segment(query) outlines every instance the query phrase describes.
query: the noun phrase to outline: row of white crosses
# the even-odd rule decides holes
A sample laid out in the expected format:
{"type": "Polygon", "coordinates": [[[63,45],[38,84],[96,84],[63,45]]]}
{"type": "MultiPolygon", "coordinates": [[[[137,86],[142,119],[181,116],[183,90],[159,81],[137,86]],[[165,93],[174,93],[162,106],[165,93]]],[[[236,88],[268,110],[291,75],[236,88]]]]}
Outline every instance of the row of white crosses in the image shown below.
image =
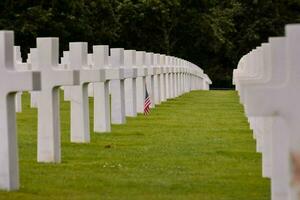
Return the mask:
{"type": "Polygon", "coordinates": [[[300,25],[294,24],[285,26],[285,36],[281,37],[272,37],[265,43],[243,56],[239,63],[238,68],[234,70],[234,77],[233,81],[240,96],[240,100],[244,107],[252,129],[257,142],[257,151],[262,152],[262,162],[263,176],[271,179],[271,190],[272,200],[300,200],[300,109],[299,105],[300,96],[300,25]]]}
{"type": "Polygon", "coordinates": [[[0,189],[9,190],[15,190],[19,188],[19,173],[16,122],[16,111],[21,111],[21,91],[29,91],[31,98],[31,107],[38,108],[38,119],[37,162],[56,163],[61,163],[60,120],[59,114],[60,108],[60,88],[64,90],[64,99],[70,101],[71,107],[70,128],[71,142],[80,143],[90,143],[89,112],[89,96],[94,97],[94,132],[111,132],[111,124],[124,124],[127,116],[134,117],[144,112],[144,102],[146,86],[150,95],[153,107],[168,99],[177,97],[192,90],[208,90],[211,82],[207,75],[198,67],[187,61],[174,57],[164,55],[131,50],[125,50],[121,48],[113,48],[103,45],[93,46],[93,53],[88,55],[88,44],[84,42],[70,42],[69,51],[65,51],[59,64],[59,38],[37,38],[37,48],[31,48],[26,64],[22,60],[19,47],[14,47],[14,37],[12,31],[0,31],[0,157],[0,189]]]}

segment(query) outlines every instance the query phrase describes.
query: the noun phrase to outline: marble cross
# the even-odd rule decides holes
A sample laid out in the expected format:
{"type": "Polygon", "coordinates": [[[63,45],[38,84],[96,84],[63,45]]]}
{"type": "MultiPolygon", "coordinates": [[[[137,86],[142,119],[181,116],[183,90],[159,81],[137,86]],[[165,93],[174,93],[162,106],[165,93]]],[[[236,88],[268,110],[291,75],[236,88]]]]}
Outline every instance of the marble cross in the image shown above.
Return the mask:
{"type": "Polygon", "coordinates": [[[106,77],[112,81],[110,81],[111,91],[111,120],[112,124],[122,124],[126,123],[125,112],[125,97],[124,90],[125,92],[124,83],[124,49],[120,48],[112,48],[111,51],[111,55],[110,59],[111,65],[112,70],[110,70],[108,75],[112,76],[112,78],[108,77],[106,77]]]}
{"type": "MultiPolygon", "coordinates": [[[[273,200],[287,199],[288,195],[288,188],[289,182],[288,178],[289,166],[288,140],[289,138],[286,132],[287,127],[284,118],[278,114],[274,115],[277,109],[274,105],[274,101],[270,99],[275,97],[273,96],[267,96],[271,91],[281,87],[282,83],[286,81],[288,74],[288,68],[285,67],[287,58],[286,57],[286,38],[282,37],[276,38],[269,38],[270,44],[266,51],[264,67],[264,73],[262,73],[261,79],[257,79],[251,83],[248,79],[248,87],[243,88],[246,114],[250,119],[254,117],[256,119],[252,119],[252,125],[254,129],[259,128],[267,128],[267,126],[271,126],[271,130],[267,131],[263,129],[263,133],[255,136],[259,145],[260,145],[262,136],[265,144],[263,148],[271,148],[271,159],[269,164],[271,169],[265,168],[268,161],[269,160],[263,159],[263,173],[268,176],[272,177],[271,182],[271,195],[273,200]],[[277,146],[281,148],[273,148],[277,146]]],[[[250,68],[253,62],[248,59],[246,63],[250,68]]],[[[240,85],[241,88],[244,85],[240,85]]]]}
{"type": "Polygon", "coordinates": [[[169,67],[170,61],[169,63],[170,59],[170,56],[165,56],[165,81],[166,95],[166,99],[170,99],[171,98],[170,91],[170,65],[169,67]]]}
{"type": "Polygon", "coordinates": [[[160,54],[154,54],[154,67],[156,68],[156,72],[157,72],[155,76],[154,77],[154,84],[155,98],[154,100],[155,104],[160,104],[161,102],[161,74],[162,72],[160,66],[159,68],[160,54]]]}
{"type": "Polygon", "coordinates": [[[165,66],[165,55],[160,55],[159,58],[159,66],[161,69],[161,73],[162,71],[160,78],[161,78],[160,82],[161,86],[160,92],[161,90],[161,101],[163,102],[167,100],[166,97],[166,78],[167,68],[165,66]]]}
{"type": "Polygon", "coordinates": [[[80,70],[80,85],[72,86],[70,87],[71,109],[71,123],[70,121],[71,129],[71,142],[83,143],[90,142],[89,110],[88,87],[88,83],[101,82],[105,82],[105,73],[101,70],[97,68],[90,68],[87,62],[88,48],[88,44],[84,42],[71,42],[70,45],[70,51],[69,55],[70,61],[70,69],[76,70],[80,70]]]}
{"type": "Polygon", "coordinates": [[[174,57],[173,62],[173,94],[175,99],[178,95],[177,92],[178,91],[177,88],[178,88],[177,81],[177,58],[174,57]]]}
{"type": "Polygon", "coordinates": [[[179,75],[178,73],[179,78],[178,76],[179,82],[179,95],[182,95],[183,93],[183,66],[182,68],[183,60],[181,59],[179,59],[179,75]]]}
{"type": "MultiPolygon", "coordinates": [[[[300,38],[300,25],[286,25],[286,53],[280,56],[281,58],[285,55],[287,59],[282,59],[278,62],[285,63],[280,66],[284,73],[277,74],[277,82],[279,76],[283,80],[277,83],[279,84],[275,86],[264,87],[256,91],[256,95],[247,97],[245,102],[247,114],[251,116],[252,112],[256,111],[255,114],[261,114],[275,116],[281,123],[275,122],[276,126],[282,125],[278,131],[282,134],[281,139],[283,140],[279,147],[281,147],[283,142],[287,140],[287,154],[285,148],[281,148],[282,153],[285,152],[284,158],[285,158],[284,162],[288,164],[287,171],[288,169],[288,174],[281,177],[287,177],[287,180],[281,180],[282,188],[285,189],[285,197],[288,197],[293,200],[295,199],[299,199],[299,184],[294,184],[292,180],[297,180],[298,173],[297,170],[297,162],[294,162],[292,158],[300,152],[299,145],[300,137],[299,132],[300,128],[299,119],[299,108],[297,107],[299,100],[299,89],[300,91],[299,82],[299,54],[300,50],[299,46],[300,38]],[[258,111],[258,108],[255,108],[256,105],[264,106],[262,110],[258,111]]],[[[281,190],[281,193],[277,193],[278,198],[283,195],[281,190]]],[[[273,179],[273,171],[272,173],[272,181],[273,179]]]]}
{"type": "Polygon", "coordinates": [[[156,69],[153,65],[154,59],[154,54],[152,53],[146,53],[146,55],[145,64],[148,70],[148,76],[146,78],[147,87],[148,91],[151,101],[150,107],[153,108],[155,107],[154,98],[155,100],[155,92],[154,81],[154,77],[156,74],[156,69]]]}
{"type": "Polygon", "coordinates": [[[16,92],[34,90],[40,90],[40,72],[24,71],[16,71],[14,64],[14,54],[13,50],[14,40],[14,35],[13,31],[0,31],[0,164],[0,189],[9,190],[15,190],[19,188],[19,175],[18,152],[16,124],[15,103],[15,96],[16,92]]]}
{"type": "Polygon", "coordinates": [[[37,156],[38,158],[38,162],[54,162],[59,163],[61,160],[60,123],[59,104],[60,106],[59,91],[59,87],[65,85],[79,85],[80,83],[79,70],[65,70],[60,68],[58,63],[59,49],[59,38],[37,38],[38,65],[41,72],[42,82],[42,88],[38,95],[38,152],[37,156]]]}
{"type": "Polygon", "coordinates": [[[144,113],[144,107],[145,91],[146,83],[147,69],[145,64],[146,60],[146,53],[142,51],[138,51],[136,54],[136,63],[138,70],[138,77],[136,82],[137,96],[136,94],[137,100],[137,112],[140,113],[144,113]]]}
{"type": "Polygon", "coordinates": [[[93,84],[94,106],[94,131],[99,133],[106,132],[110,132],[111,130],[111,122],[110,107],[109,84],[109,80],[105,73],[109,70],[110,70],[108,61],[109,53],[109,46],[105,45],[95,45],[94,47],[93,45],[93,50],[94,68],[101,69],[104,71],[106,80],[102,82],[96,82],[93,84]]]}
{"type": "Polygon", "coordinates": [[[173,68],[174,62],[174,57],[170,56],[168,60],[169,72],[169,96],[170,98],[174,98],[175,97],[174,92],[174,80],[173,82],[174,76],[174,66],[173,68]]]}
{"type": "Polygon", "coordinates": [[[125,61],[124,63],[124,67],[132,70],[133,76],[133,78],[129,78],[125,79],[125,106],[126,116],[133,117],[137,116],[137,96],[136,79],[137,75],[136,60],[136,51],[134,50],[125,50],[124,53],[124,57],[125,61]]]}

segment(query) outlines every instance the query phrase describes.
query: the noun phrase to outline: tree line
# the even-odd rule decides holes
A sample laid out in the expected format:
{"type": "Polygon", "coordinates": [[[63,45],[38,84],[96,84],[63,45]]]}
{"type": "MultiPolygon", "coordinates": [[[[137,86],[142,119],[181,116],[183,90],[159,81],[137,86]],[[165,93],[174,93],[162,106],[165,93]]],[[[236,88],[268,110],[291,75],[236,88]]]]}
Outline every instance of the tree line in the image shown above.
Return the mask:
{"type": "Polygon", "coordinates": [[[61,50],[68,50],[68,43],[74,41],[85,41],[91,44],[107,44],[113,47],[122,47],[126,49],[142,50],[173,55],[190,61],[200,66],[210,76],[214,83],[213,87],[222,88],[231,87],[232,69],[236,67],[239,58],[253,48],[266,41],[269,36],[279,36],[284,34],[284,24],[300,22],[300,0],[175,0],[17,0],[1,0],[0,5],[0,29],[14,30],[16,44],[23,47],[22,54],[26,55],[30,47],[34,47],[36,37],[60,37],[61,50]]]}

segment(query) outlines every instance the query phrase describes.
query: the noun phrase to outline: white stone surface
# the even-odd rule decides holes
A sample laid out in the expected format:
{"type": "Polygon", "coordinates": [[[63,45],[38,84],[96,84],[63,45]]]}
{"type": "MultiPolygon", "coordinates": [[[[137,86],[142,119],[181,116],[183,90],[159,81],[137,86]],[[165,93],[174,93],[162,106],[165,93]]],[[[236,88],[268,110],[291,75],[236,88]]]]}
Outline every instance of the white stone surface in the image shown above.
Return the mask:
{"type": "Polygon", "coordinates": [[[146,83],[147,69],[145,63],[146,65],[146,53],[142,51],[137,51],[136,54],[136,63],[138,70],[138,76],[136,82],[136,86],[137,96],[136,94],[137,100],[137,112],[140,113],[144,113],[144,107],[145,91],[146,83]]]}
{"type": "Polygon", "coordinates": [[[146,66],[148,70],[148,76],[146,78],[147,91],[148,91],[150,98],[151,101],[150,108],[154,108],[155,106],[154,100],[155,98],[154,81],[154,77],[156,73],[156,67],[155,69],[153,65],[154,61],[154,54],[152,53],[146,53],[146,58],[145,60],[146,66]]]}
{"type": "Polygon", "coordinates": [[[124,83],[125,85],[125,106],[126,116],[132,117],[136,117],[137,115],[137,94],[136,79],[137,75],[136,60],[136,51],[134,50],[125,50],[124,53],[124,67],[132,70],[133,76],[134,74],[133,78],[127,78],[124,83]]]}
{"type": "MultiPolygon", "coordinates": [[[[272,184],[272,199],[287,199],[288,184],[287,179],[287,165],[288,159],[286,137],[282,132],[282,119],[271,114],[272,113],[267,114],[265,110],[269,105],[260,104],[256,104],[253,111],[252,107],[246,109],[251,113],[249,116],[249,121],[254,133],[254,137],[257,141],[257,151],[263,152],[263,176],[268,177],[272,177],[271,186],[272,184]],[[270,124],[265,119],[273,120],[274,124],[270,124]],[[268,126],[271,127],[271,131],[263,128],[268,126]],[[256,117],[258,116],[271,116],[269,117],[256,117]],[[272,148],[277,146],[282,148],[272,148]],[[267,155],[271,153],[271,158],[267,155]]],[[[266,49],[270,54],[265,54],[265,61],[263,67],[263,74],[260,79],[254,79],[255,81],[251,84],[250,80],[248,85],[244,85],[245,94],[246,108],[248,103],[252,101],[248,98],[250,97],[265,88],[265,89],[279,86],[281,83],[276,84],[275,74],[272,74],[279,68],[283,69],[284,61],[286,60],[283,56],[285,55],[284,38],[275,38],[270,40],[270,50],[266,49]],[[268,69],[272,66],[272,70],[268,69]]],[[[258,95],[257,98],[270,98],[265,95],[258,95]]],[[[247,67],[246,64],[253,63],[248,60],[243,67],[247,67]]],[[[280,76],[285,74],[283,72],[280,76]]],[[[271,105],[272,101],[268,103],[271,105]]]]}
{"type": "Polygon", "coordinates": [[[154,100],[155,104],[160,104],[161,102],[161,81],[160,83],[161,79],[160,77],[161,75],[161,69],[159,65],[160,58],[160,54],[154,54],[154,66],[156,69],[156,75],[154,77],[154,84],[155,98],[154,100]]]}
{"type": "Polygon", "coordinates": [[[174,90],[174,76],[175,78],[174,71],[174,57],[170,56],[169,61],[169,72],[170,70],[169,79],[169,87],[170,91],[169,92],[170,98],[174,98],[175,97],[174,90]]]}
{"type": "Polygon", "coordinates": [[[178,65],[178,59],[176,58],[174,58],[174,70],[173,81],[174,89],[173,87],[174,91],[174,97],[178,97],[178,70],[177,65],[178,67],[177,63],[178,65]]]}
{"type": "Polygon", "coordinates": [[[0,189],[9,190],[15,190],[19,188],[19,175],[18,152],[16,125],[15,102],[15,94],[20,91],[39,90],[40,88],[40,73],[27,71],[16,71],[14,64],[14,54],[13,50],[14,40],[14,33],[11,31],[0,31],[0,128],[0,189]]]}
{"type": "MultiPolygon", "coordinates": [[[[18,64],[21,64],[22,63],[22,59],[21,55],[20,46],[14,46],[14,65],[16,70],[19,71],[19,70],[21,71],[23,70],[19,68],[18,64]]],[[[15,98],[16,112],[18,113],[22,112],[22,92],[17,92],[15,98]]]]}
{"type": "MultiPolygon", "coordinates": [[[[37,71],[38,69],[38,57],[37,48],[30,48],[30,53],[28,55],[27,63],[31,65],[31,69],[34,71],[37,71]]],[[[30,107],[33,108],[37,108],[38,106],[38,93],[40,92],[36,91],[31,91],[30,94],[30,107]]]]}
{"type": "Polygon", "coordinates": [[[15,96],[15,107],[17,108],[15,108],[17,113],[21,113],[22,111],[22,92],[17,92],[15,96]]]}
{"type": "MultiPolygon", "coordinates": [[[[66,69],[70,69],[70,52],[68,51],[63,51],[63,57],[61,57],[61,66],[65,66],[62,68],[66,69]]],[[[73,86],[64,86],[60,87],[64,90],[64,100],[66,101],[70,101],[71,99],[71,87],[73,86]]]]}
{"type": "MultiPolygon", "coordinates": [[[[18,71],[27,71],[31,70],[31,65],[27,63],[23,63],[22,61],[21,52],[20,46],[14,46],[14,62],[15,70],[18,71]]],[[[22,112],[22,92],[17,92],[15,98],[16,112],[18,112],[18,113],[22,112]]]]}
{"type": "MultiPolygon", "coordinates": [[[[101,82],[97,82],[93,84],[94,90],[93,88],[94,102],[94,131],[99,133],[106,132],[110,132],[111,130],[111,124],[110,105],[109,86],[109,82],[106,78],[105,81],[101,82]]],[[[98,69],[102,69],[106,75],[106,70],[110,69],[109,68],[108,58],[109,56],[109,47],[106,45],[96,45],[92,47],[94,48],[93,49],[94,67],[98,69]]]]}
{"type": "Polygon", "coordinates": [[[124,65],[124,49],[120,48],[112,48],[111,51],[111,59],[110,59],[112,70],[108,71],[107,78],[109,79],[113,79],[110,81],[111,93],[111,120],[112,124],[122,124],[126,123],[125,112],[125,96],[124,91],[125,93],[124,82],[124,70],[122,69],[124,65]]]}
{"type": "Polygon", "coordinates": [[[88,44],[84,42],[71,42],[70,45],[70,69],[76,70],[80,70],[80,85],[76,86],[70,86],[71,94],[70,92],[71,98],[71,123],[70,121],[71,129],[71,142],[83,143],[90,142],[89,109],[88,88],[88,84],[92,82],[92,83],[97,82],[105,82],[105,74],[100,69],[92,68],[88,65],[87,61],[88,49],[88,44]]]}
{"type": "MultiPolygon", "coordinates": [[[[181,94],[181,59],[178,58],[177,71],[178,72],[177,75],[177,95],[180,96],[181,94]]],[[[199,85],[199,82],[198,83],[199,85]]]]}
{"type": "Polygon", "coordinates": [[[79,85],[79,70],[64,70],[59,68],[58,60],[59,48],[59,43],[58,38],[37,38],[38,64],[41,72],[42,82],[42,88],[38,95],[39,100],[38,101],[38,152],[37,156],[38,158],[38,162],[54,162],[59,163],[61,160],[61,153],[60,130],[60,122],[59,107],[60,103],[59,94],[59,87],[63,85],[79,85]]]}
{"type": "Polygon", "coordinates": [[[167,100],[166,97],[166,75],[167,71],[166,73],[165,62],[165,55],[160,55],[159,58],[159,67],[161,68],[161,72],[162,72],[160,76],[160,84],[161,88],[160,89],[161,95],[160,95],[162,103],[163,102],[167,100]]]}
{"type": "MultiPolygon", "coordinates": [[[[180,84],[179,90],[180,88],[179,92],[181,96],[184,92],[184,78],[183,80],[184,71],[183,64],[184,64],[182,59],[180,59],[180,67],[179,82],[179,86],[180,84]]],[[[200,82],[199,80],[199,85],[203,83],[203,81],[200,81],[204,79],[200,78],[199,77],[200,82]]]]}
{"type": "MultiPolygon", "coordinates": [[[[95,83],[89,83],[88,86],[88,95],[89,97],[93,97],[94,95],[94,90],[93,92],[94,87],[93,84],[95,83]]],[[[93,54],[88,54],[88,67],[89,65],[91,69],[94,65],[94,63],[93,54]]]]}
{"type": "Polygon", "coordinates": [[[171,98],[170,91],[170,56],[165,56],[165,69],[166,67],[165,72],[166,72],[165,75],[165,84],[166,94],[165,92],[166,96],[166,99],[170,99],[171,98]]]}
{"type": "Polygon", "coordinates": [[[263,67],[259,69],[256,68],[259,56],[252,52],[243,57],[239,64],[239,68],[235,71],[234,81],[241,97],[241,102],[244,103],[247,116],[252,118],[256,116],[256,120],[250,119],[251,125],[254,131],[267,124],[266,117],[272,119],[271,130],[265,130],[263,134],[254,133],[256,140],[261,143],[263,155],[263,176],[271,176],[271,186],[272,200],[287,199],[299,199],[299,188],[300,184],[297,178],[298,170],[292,170],[300,164],[296,161],[300,151],[299,147],[300,135],[297,133],[300,127],[298,122],[299,116],[296,102],[300,99],[298,94],[299,80],[298,78],[299,70],[298,66],[300,61],[299,59],[300,25],[290,25],[286,27],[286,38],[269,38],[270,44],[269,56],[264,54],[265,60],[263,67]],[[240,85],[240,79],[244,76],[250,80],[253,80],[240,85]],[[258,118],[257,116],[263,116],[264,120],[258,118]]]}

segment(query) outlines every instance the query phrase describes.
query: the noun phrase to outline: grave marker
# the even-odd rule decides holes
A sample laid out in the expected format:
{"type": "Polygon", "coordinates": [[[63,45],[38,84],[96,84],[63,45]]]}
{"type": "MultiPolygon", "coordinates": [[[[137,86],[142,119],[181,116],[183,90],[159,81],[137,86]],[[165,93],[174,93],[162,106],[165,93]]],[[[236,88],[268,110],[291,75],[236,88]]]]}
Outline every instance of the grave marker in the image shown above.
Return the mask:
{"type": "Polygon", "coordinates": [[[128,69],[126,70],[131,70],[132,76],[132,78],[129,78],[125,79],[125,105],[126,116],[134,117],[137,116],[137,97],[136,84],[137,70],[138,70],[136,67],[136,51],[134,50],[125,50],[124,53],[124,60],[125,58],[124,67],[128,69]]]}
{"type": "Polygon", "coordinates": [[[111,59],[110,57],[112,71],[111,69],[108,74],[112,77],[110,82],[111,90],[111,122],[114,124],[122,124],[126,123],[125,112],[125,98],[124,89],[125,91],[124,84],[124,49],[120,48],[112,48],[111,51],[111,59]]]}
{"type": "Polygon", "coordinates": [[[155,104],[160,104],[161,102],[161,76],[160,78],[161,74],[161,68],[159,67],[160,55],[161,54],[154,54],[154,67],[155,67],[157,72],[155,76],[154,77],[154,84],[155,98],[154,100],[155,104]]]}
{"type": "Polygon", "coordinates": [[[16,125],[15,102],[15,96],[16,92],[32,90],[40,90],[40,72],[20,71],[16,71],[14,64],[14,54],[13,50],[14,40],[14,35],[13,31],[0,31],[0,120],[0,169],[0,189],[9,190],[15,190],[19,188],[19,175],[18,152],[16,125]]]}
{"type": "MultiPolygon", "coordinates": [[[[109,86],[109,82],[105,74],[106,80],[102,82],[97,82],[93,84],[94,90],[93,88],[94,96],[94,131],[97,132],[110,132],[111,130],[110,117],[111,119],[110,108],[109,86]]],[[[110,69],[109,66],[108,60],[109,54],[109,47],[105,45],[94,45],[93,48],[94,67],[98,69],[102,69],[105,73],[110,69]]]]}
{"type": "Polygon", "coordinates": [[[74,142],[82,142],[80,143],[90,142],[89,110],[88,87],[88,83],[101,82],[105,82],[105,74],[102,70],[95,68],[89,68],[87,61],[88,49],[88,44],[84,42],[71,42],[70,45],[70,69],[76,70],[80,70],[80,85],[76,86],[70,86],[71,108],[71,123],[70,121],[71,129],[71,141],[74,142]]]}
{"type": "Polygon", "coordinates": [[[66,70],[59,68],[58,59],[59,47],[58,38],[37,38],[38,65],[41,72],[42,82],[42,88],[38,95],[39,96],[38,105],[38,162],[54,162],[59,163],[61,159],[60,125],[59,104],[60,104],[59,93],[59,87],[65,85],[77,85],[80,83],[79,70],[66,70]]]}
{"type": "Polygon", "coordinates": [[[160,92],[161,90],[161,100],[162,102],[166,101],[166,78],[167,68],[165,66],[165,55],[160,55],[159,58],[159,67],[161,68],[161,72],[162,72],[160,76],[161,80],[160,81],[161,87],[160,92]]]}
{"type": "Polygon", "coordinates": [[[150,107],[153,108],[155,107],[154,98],[155,100],[155,93],[154,78],[156,73],[157,73],[156,69],[153,65],[154,59],[154,54],[152,53],[146,53],[146,66],[148,70],[148,76],[146,78],[147,87],[151,102],[151,103],[150,107]]]}
{"type": "Polygon", "coordinates": [[[146,61],[146,53],[142,51],[138,51],[137,53],[136,51],[136,63],[138,71],[138,76],[136,81],[137,95],[137,112],[140,113],[144,113],[144,105],[145,91],[146,83],[147,69],[145,65],[146,61]]]}

